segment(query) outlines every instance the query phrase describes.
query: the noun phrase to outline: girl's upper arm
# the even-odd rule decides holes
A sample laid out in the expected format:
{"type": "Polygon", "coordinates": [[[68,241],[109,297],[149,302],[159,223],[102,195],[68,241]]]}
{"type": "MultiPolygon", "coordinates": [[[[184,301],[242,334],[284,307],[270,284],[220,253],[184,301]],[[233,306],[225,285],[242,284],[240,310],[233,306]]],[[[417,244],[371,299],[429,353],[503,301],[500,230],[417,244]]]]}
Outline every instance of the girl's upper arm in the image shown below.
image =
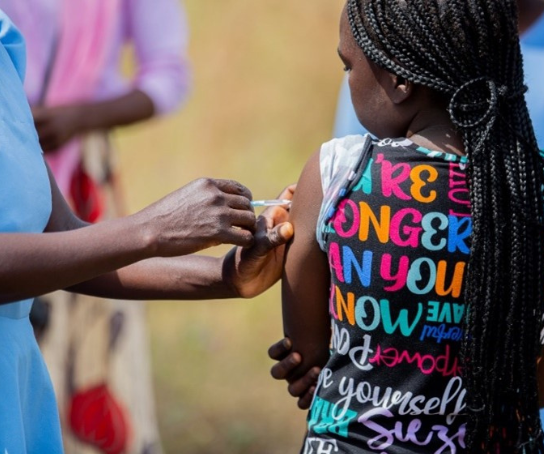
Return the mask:
{"type": "Polygon", "coordinates": [[[319,151],[308,161],[299,180],[291,208],[290,219],[294,227],[294,236],[287,250],[282,285],[283,318],[285,334],[292,340],[294,350],[302,355],[302,364],[294,371],[294,376],[301,376],[313,366],[323,366],[329,356],[330,324],[328,310],[328,301],[330,274],[326,255],[320,248],[316,239],[316,227],[323,197],[322,193],[319,160],[319,151]]]}

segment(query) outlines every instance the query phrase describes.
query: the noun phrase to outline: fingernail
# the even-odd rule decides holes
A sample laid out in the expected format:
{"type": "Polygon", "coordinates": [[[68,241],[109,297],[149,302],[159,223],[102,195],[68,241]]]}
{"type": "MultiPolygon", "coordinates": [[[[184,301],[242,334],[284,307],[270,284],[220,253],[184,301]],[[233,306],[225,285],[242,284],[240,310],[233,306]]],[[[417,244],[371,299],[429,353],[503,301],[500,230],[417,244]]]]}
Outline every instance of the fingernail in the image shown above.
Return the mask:
{"type": "Polygon", "coordinates": [[[293,234],[293,229],[292,224],[291,224],[287,222],[280,226],[279,232],[282,237],[286,239],[289,239],[293,234]]]}

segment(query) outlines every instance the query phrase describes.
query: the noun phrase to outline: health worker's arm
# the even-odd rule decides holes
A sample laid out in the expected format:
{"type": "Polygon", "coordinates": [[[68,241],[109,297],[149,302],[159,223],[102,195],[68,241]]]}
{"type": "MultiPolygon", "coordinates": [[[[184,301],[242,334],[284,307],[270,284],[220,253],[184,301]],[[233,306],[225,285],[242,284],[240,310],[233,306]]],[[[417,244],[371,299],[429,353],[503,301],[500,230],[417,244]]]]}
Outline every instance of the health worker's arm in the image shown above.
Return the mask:
{"type": "Polygon", "coordinates": [[[268,228],[282,216],[275,215],[258,223],[250,203],[251,195],[248,189],[233,181],[205,179],[196,180],[131,216],[87,226],[72,214],[50,173],[53,209],[45,233],[0,233],[0,248],[2,255],[0,262],[0,303],[12,302],[69,287],[76,290],[82,282],[94,280],[93,284],[80,290],[93,294],[115,297],[120,296],[158,298],[210,297],[210,291],[216,296],[250,296],[270,286],[279,276],[282,264],[273,258],[282,258],[282,250],[272,250],[273,246],[286,241],[292,232],[290,225],[276,226],[275,230],[268,228]],[[223,243],[228,243],[248,248],[227,255],[224,259],[211,262],[197,258],[184,260],[172,259],[223,243]],[[168,288],[167,295],[162,288],[162,284],[168,288]],[[248,281],[258,281],[249,287],[248,281]]]}
{"type": "MultiPolygon", "coordinates": [[[[104,297],[124,299],[160,299],[175,300],[220,299],[232,297],[251,298],[265,291],[278,281],[282,274],[285,244],[293,236],[293,229],[289,221],[289,214],[284,207],[271,207],[258,217],[253,246],[247,248],[235,247],[222,257],[187,255],[182,257],[149,259],[69,288],[70,291],[104,297]]],[[[294,185],[286,188],[278,197],[289,200],[293,197],[294,185]]]]}

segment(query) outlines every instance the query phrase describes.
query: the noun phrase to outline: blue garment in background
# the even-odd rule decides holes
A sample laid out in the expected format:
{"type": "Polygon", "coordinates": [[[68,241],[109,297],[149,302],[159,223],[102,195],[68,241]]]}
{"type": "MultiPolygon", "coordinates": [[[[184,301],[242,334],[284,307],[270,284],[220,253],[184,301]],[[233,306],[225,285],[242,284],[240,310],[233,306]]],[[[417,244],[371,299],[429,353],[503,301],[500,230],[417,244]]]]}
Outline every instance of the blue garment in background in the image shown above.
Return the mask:
{"type": "MultiPolygon", "coordinates": [[[[40,233],[44,231],[51,213],[51,193],[49,181],[33,120],[22,85],[25,69],[25,47],[23,38],[4,13],[0,11],[0,62],[2,87],[0,93],[0,233],[40,233]]],[[[33,330],[28,317],[32,303],[31,299],[0,306],[0,384],[2,391],[0,402],[0,454],[59,454],[63,451],[57,406],[50,378],[34,336],[33,330]]]]}
{"type": "Polygon", "coordinates": [[[544,66],[544,13],[540,18],[523,36],[521,40],[524,63],[524,69],[526,82],[528,89],[526,96],[527,103],[538,143],[540,148],[544,150],[544,84],[543,80],[544,66]]]}

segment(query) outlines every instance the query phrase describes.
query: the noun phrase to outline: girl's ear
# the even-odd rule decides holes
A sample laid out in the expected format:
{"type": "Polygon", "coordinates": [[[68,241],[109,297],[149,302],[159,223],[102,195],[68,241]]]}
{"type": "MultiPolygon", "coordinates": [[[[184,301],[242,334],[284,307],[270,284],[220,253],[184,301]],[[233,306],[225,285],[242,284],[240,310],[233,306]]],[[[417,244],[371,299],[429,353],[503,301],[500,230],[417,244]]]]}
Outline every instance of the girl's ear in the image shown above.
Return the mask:
{"type": "Polygon", "coordinates": [[[391,85],[390,98],[392,102],[396,104],[400,104],[407,100],[413,94],[414,84],[410,81],[401,76],[390,74],[391,80],[391,85]]]}

